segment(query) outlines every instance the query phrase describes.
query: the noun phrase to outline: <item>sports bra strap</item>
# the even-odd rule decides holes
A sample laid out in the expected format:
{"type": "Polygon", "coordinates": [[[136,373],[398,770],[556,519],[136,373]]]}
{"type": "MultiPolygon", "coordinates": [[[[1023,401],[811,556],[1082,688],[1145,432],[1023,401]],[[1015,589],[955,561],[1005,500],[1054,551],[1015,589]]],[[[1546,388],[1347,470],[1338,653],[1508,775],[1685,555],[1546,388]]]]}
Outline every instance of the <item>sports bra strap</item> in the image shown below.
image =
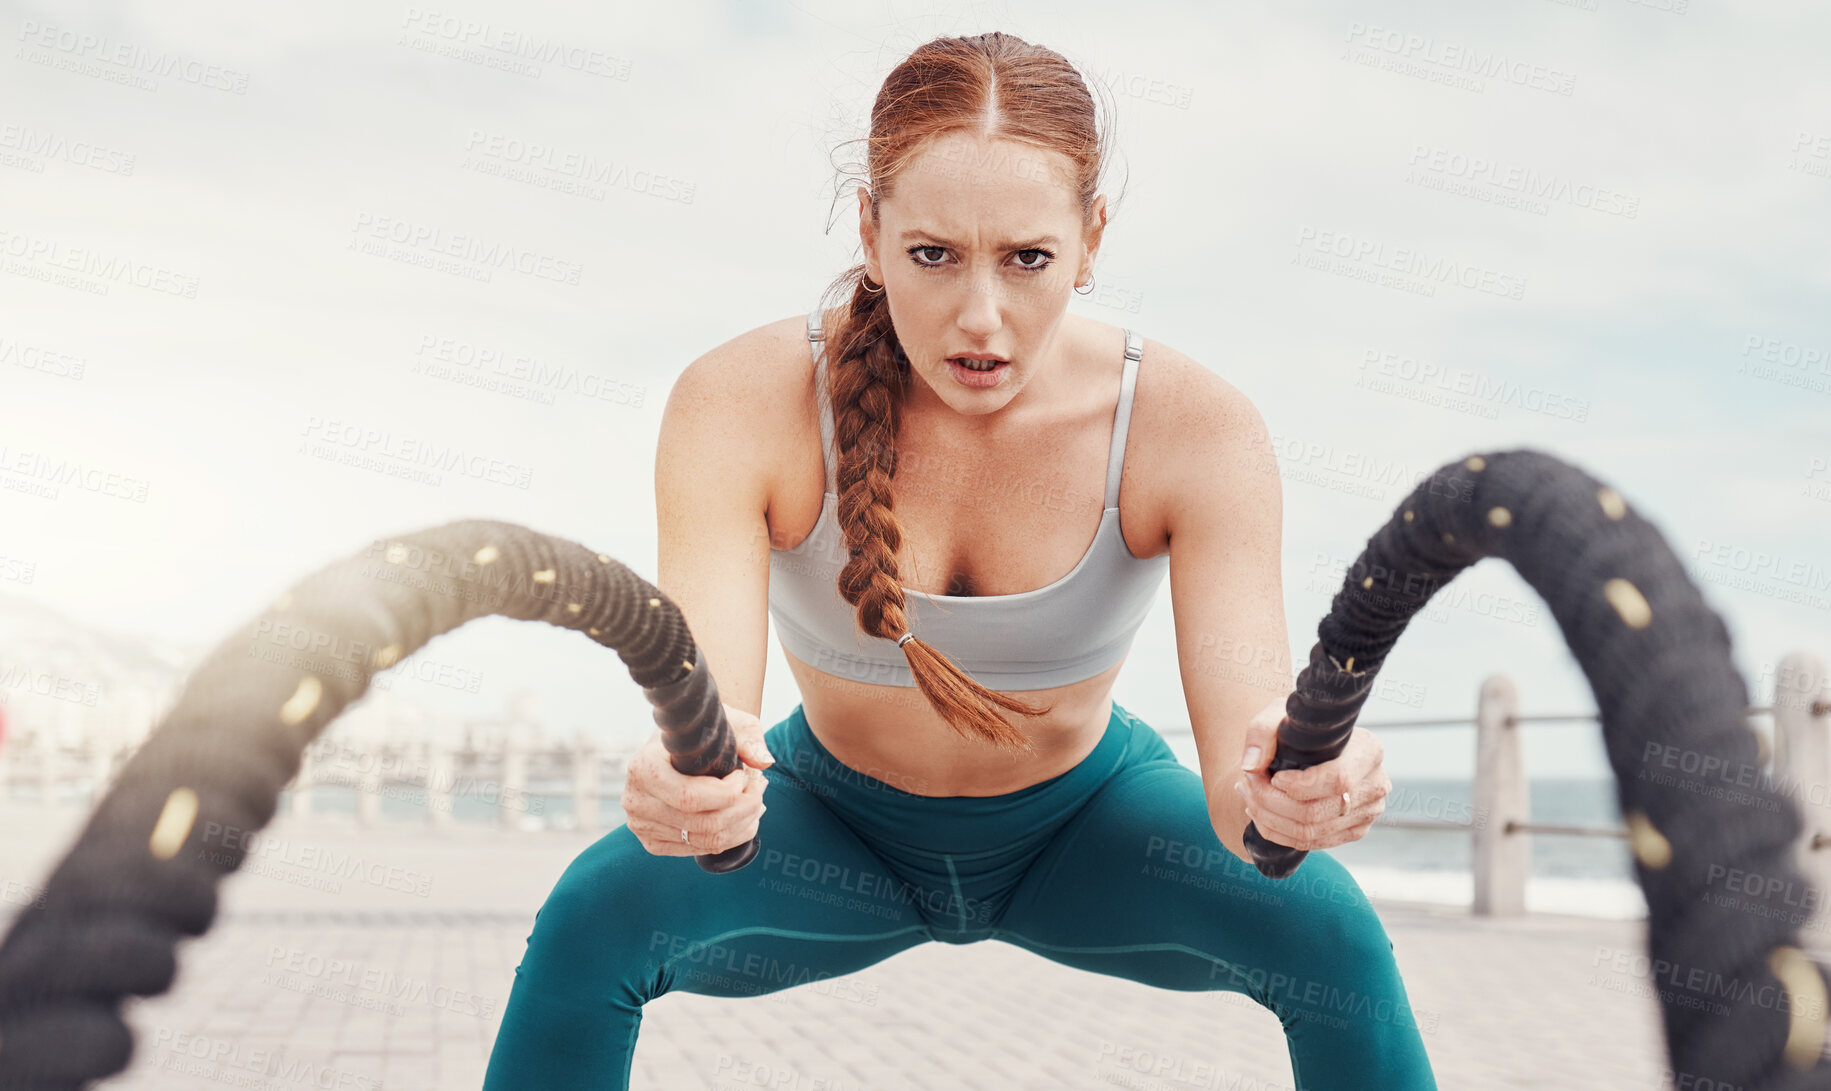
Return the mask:
{"type": "Polygon", "coordinates": [[[809,314],[807,322],[807,335],[815,363],[816,400],[819,411],[822,452],[826,478],[826,491],[836,491],[836,459],[833,447],[834,426],[827,383],[822,323],[824,310],[817,305],[809,314]]]}
{"type": "Polygon", "coordinates": [[[1129,426],[1137,369],[1142,357],[1142,335],[1128,327],[1125,332],[1125,350],[1120,393],[1116,409],[1108,463],[1104,507],[1109,509],[1117,507],[1126,438],[1129,426]]]}

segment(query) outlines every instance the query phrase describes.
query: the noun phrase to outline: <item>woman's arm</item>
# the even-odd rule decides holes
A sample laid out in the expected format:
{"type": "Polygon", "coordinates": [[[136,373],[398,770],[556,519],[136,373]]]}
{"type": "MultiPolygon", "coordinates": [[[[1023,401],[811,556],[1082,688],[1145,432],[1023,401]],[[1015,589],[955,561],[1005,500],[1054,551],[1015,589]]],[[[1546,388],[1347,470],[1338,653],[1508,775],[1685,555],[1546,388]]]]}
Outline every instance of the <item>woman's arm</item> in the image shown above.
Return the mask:
{"type": "Polygon", "coordinates": [[[1159,372],[1159,379],[1176,389],[1154,396],[1155,405],[1173,406],[1174,422],[1157,432],[1172,442],[1161,461],[1168,484],[1169,573],[1180,670],[1213,826],[1221,842],[1243,861],[1251,860],[1243,845],[1245,801],[1234,785],[1242,779],[1242,760],[1249,722],[1271,705],[1280,705],[1294,687],[1281,575],[1282,491],[1276,458],[1262,418],[1249,399],[1224,379],[1189,361],[1183,366],[1159,372]]]}
{"type": "Polygon", "coordinates": [[[767,647],[767,595],[770,557],[766,515],[774,445],[766,430],[781,428],[769,361],[780,357],[774,329],[766,327],[731,340],[693,361],[674,383],[665,406],[657,444],[655,479],[658,538],[658,587],[679,606],[715,680],[723,703],[760,716],[767,647]]]}

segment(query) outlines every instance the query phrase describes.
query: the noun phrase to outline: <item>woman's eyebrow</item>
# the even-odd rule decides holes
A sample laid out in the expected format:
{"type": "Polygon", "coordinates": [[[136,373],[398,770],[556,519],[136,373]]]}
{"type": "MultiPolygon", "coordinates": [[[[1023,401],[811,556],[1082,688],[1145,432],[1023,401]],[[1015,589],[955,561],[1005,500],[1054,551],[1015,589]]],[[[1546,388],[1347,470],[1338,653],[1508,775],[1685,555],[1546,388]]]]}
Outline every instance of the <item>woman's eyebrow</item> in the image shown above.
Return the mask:
{"type": "MultiPolygon", "coordinates": [[[[1005,242],[998,244],[998,249],[1018,250],[1052,246],[1060,247],[1059,241],[1053,234],[1031,239],[1012,242],[1005,242]]],[[[959,244],[944,238],[933,232],[916,229],[905,229],[899,236],[899,242],[906,242],[916,238],[926,238],[935,240],[938,244],[959,248],[959,244]]]]}

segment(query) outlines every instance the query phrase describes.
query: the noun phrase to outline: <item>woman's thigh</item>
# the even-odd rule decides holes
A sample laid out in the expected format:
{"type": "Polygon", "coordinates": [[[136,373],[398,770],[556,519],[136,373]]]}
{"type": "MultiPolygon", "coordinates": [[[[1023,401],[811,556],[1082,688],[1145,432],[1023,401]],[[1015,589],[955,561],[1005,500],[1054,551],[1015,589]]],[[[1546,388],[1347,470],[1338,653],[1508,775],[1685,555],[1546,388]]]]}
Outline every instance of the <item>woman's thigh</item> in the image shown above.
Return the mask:
{"type": "Polygon", "coordinates": [[[872,851],[808,792],[772,768],[758,855],[742,870],[714,876],[692,859],[648,854],[625,824],[593,843],[569,865],[538,912],[512,987],[492,1055],[486,1087],[529,1086],[624,1086],[642,1004],[672,990],[727,997],[753,996],[857,971],[930,938],[918,911],[899,892],[872,851]]]}
{"type": "Polygon", "coordinates": [[[1296,872],[1282,880],[1268,879],[1223,846],[1212,828],[1200,774],[1172,760],[1154,760],[1121,769],[1068,825],[1028,873],[998,925],[999,937],[1063,964],[1168,989],[1189,991],[1226,990],[1244,993],[1278,1014],[1285,1029],[1299,1089],[1435,1088],[1385,927],[1351,875],[1326,851],[1311,851],[1296,872]]]}

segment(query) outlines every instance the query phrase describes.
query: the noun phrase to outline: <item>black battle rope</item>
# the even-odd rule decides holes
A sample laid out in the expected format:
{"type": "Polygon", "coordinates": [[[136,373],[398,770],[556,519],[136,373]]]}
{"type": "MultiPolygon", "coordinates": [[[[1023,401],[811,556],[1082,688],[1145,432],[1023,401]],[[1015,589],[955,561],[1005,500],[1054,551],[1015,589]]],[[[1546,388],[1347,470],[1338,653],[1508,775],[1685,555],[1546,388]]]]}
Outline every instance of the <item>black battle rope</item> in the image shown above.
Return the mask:
{"type": "MultiPolygon", "coordinates": [[[[205,933],[216,915],[218,881],[241,865],[250,833],[272,820],[282,788],[298,773],[305,748],[369,686],[371,677],[471,619],[494,614],[574,629],[617,652],[651,704],[676,770],[720,777],[739,767],[735,744],[715,684],[678,608],[654,586],[605,554],[504,521],[467,520],[388,539],[308,576],[218,647],[192,672],[174,706],[124,766],[35,902],[17,916],[0,947],[0,1088],[73,1089],[122,1070],[132,1055],[133,1037],[118,1008],[125,996],[165,993],[176,974],[176,941],[205,933]]],[[[697,860],[705,870],[724,873],[746,865],[759,849],[755,840],[697,860]]]]}
{"type": "MultiPolygon", "coordinates": [[[[1760,769],[1759,739],[1745,721],[1748,688],[1732,664],[1729,636],[1655,526],[1631,509],[1619,493],[1575,467],[1534,449],[1479,454],[1442,466],[1413,490],[1348,570],[1287,703],[1270,772],[1319,764],[1341,754],[1378,671],[1402,630],[1438,589],[1485,556],[1504,557],[1545,600],[1592,689],[1648,909],[1648,975],[1660,998],[1667,1049],[1678,1085],[1772,1091],[1831,1087],[1831,1069],[1824,1068],[1828,974],[1799,948],[1798,901],[1781,901],[1811,887],[1792,859],[1804,823],[1792,800],[1764,782],[1726,793],[1706,773],[1645,776],[1649,742],[1702,760],[1680,764],[1703,769],[1760,769]],[[1729,897],[1711,884],[1730,867],[1769,878],[1768,895],[1729,897]]],[[[1277,879],[1295,872],[1306,853],[1269,842],[1249,823],[1243,838],[1260,872],[1277,879]]]]}

